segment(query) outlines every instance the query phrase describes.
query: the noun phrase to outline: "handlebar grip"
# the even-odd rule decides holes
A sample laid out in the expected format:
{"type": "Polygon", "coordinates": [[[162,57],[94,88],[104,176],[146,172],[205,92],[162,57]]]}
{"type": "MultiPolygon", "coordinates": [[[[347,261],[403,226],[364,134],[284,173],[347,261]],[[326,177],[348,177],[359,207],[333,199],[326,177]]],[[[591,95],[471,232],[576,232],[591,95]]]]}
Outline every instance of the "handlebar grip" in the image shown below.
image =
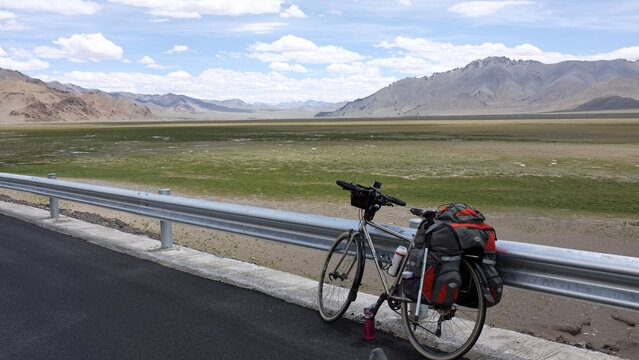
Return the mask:
{"type": "Polygon", "coordinates": [[[336,183],[341,187],[346,190],[350,190],[352,191],[357,190],[357,188],[352,182],[348,182],[341,180],[337,180],[336,183]]]}
{"type": "Polygon", "coordinates": [[[405,206],[406,204],[406,202],[402,200],[395,197],[389,195],[385,195],[389,201],[397,205],[401,206],[405,206]]]}

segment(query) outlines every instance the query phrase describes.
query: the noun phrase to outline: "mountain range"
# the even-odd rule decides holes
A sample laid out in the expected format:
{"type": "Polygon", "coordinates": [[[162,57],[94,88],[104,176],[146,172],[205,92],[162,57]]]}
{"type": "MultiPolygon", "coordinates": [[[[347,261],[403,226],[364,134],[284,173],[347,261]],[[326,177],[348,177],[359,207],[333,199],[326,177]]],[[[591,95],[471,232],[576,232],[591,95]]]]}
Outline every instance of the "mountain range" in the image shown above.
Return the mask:
{"type": "Polygon", "coordinates": [[[505,115],[562,112],[632,111],[639,110],[639,61],[614,60],[610,61],[567,61],[554,64],[545,64],[535,61],[515,61],[502,57],[491,57],[472,62],[464,67],[423,77],[402,79],[364,98],[349,102],[331,103],[312,101],[287,103],[276,106],[264,104],[249,104],[241,100],[204,100],[177,94],[152,95],[123,92],[106,92],[96,89],[86,89],[73,84],[65,84],[55,81],[47,83],[12,70],[0,69],[0,123],[64,121],[68,122],[169,119],[269,119],[323,117],[411,117],[441,115],[505,115]]]}
{"type": "Polygon", "coordinates": [[[269,105],[260,103],[249,104],[239,99],[221,100],[203,100],[188,96],[169,93],[162,95],[137,94],[128,92],[112,92],[108,93],[94,89],[87,89],[71,84],[65,84],[56,81],[47,83],[50,87],[69,92],[77,96],[81,96],[91,92],[104,94],[115,98],[137,103],[146,106],[157,116],[161,118],[180,119],[252,119],[275,118],[310,117],[319,111],[334,110],[345,104],[345,102],[336,104],[325,102],[311,101],[269,105]]]}
{"type": "Polygon", "coordinates": [[[317,117],[394,117],[401,116],[515,114],[565,111],[604,111],[628,109],[639,109],[639,61],[614,60],[610,61],[567,61],[554,64],[545,64],[535,61],[514,61],[504,57],[491,57],[472,62],[464,67],[426,77],[402,79],[366,97],[348,103],[336,111],[317,113],[317,117]]]}
{"type": "Polygon", "coordinates": [[[52,87],[40,80],[29,77],[16,71],[0,69],[0,123],[33,122],[61,122],[107,121],[132,119],[149,120],[155,118],[152,112],[145,106],[138,103],[119,99],[100,92],[88,92],[78,95],[52,87]]]}

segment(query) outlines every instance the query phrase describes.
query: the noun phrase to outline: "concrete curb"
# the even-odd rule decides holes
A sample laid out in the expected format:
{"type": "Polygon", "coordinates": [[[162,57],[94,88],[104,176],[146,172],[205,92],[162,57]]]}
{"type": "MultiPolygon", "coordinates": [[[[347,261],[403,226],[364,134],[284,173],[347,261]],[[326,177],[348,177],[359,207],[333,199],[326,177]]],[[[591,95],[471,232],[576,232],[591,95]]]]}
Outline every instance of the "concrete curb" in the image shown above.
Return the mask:
{"type": "MultiPolygon", "coordinates": [[[[310,279],[236,260],[218,257],[214,255],[184,247],[176,246],[161,250],[159,241],[84,222],[79,220],[62,216],[51,220],[48,211],[12,203],[0,202],[0,213],[28,222],[47,229],[72,236],[125,254],[152,261],[165,266],[206,278],[231,284],[235,286],[256,290],[291,303],[310,308],[316,308],[317,304],[316,296],[317,282],[310,279]]],[[[549,341],[508,330],[489,327],[485,327],[476,346],[465,356],[470,359],[500,359],[509,360],[554,359],[558,360],[621,359],[616,357],[549,341]]],[[[376,317],[377,328],[405,338],[400,317],[386,306],[382,306],[376,317]]],[[[375,303],[377,296],[361,293],[344,316],[350,319],[360,322],[364,307],[375,303]]]]}

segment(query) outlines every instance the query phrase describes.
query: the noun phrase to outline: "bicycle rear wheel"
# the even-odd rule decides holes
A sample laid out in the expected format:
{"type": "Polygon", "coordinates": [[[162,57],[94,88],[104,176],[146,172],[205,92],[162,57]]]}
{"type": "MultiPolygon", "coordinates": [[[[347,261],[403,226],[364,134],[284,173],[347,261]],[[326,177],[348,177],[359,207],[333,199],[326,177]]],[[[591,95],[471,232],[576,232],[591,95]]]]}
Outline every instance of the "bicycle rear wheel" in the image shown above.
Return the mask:
{"type": "Polygon", "coordinates": [[[364,260],[363,245],[360,239],[360,234],[348,232],[340,235],[333,244],[329,251],[321,272],[318,289],[318,296],[319,312],[324,321],[331,322],[340,318],[348,308],[351,302],[355,300],[364,268],[364,260]]]}
{"type": "Polygon", "coordinates": [[[478,276],[470,263],[464,259],[461,263],[460,268],[462,283],[459,289],[458,299],[463,298],[465,304],[473,304],[468,307],[455,304],[447,308],[438,308],[426,305],[421,305],[417,321],[415,318],[416,304],[411,302],[402,302],[401,307],[402,323],[410,342],[422,355],[430,359],[443,360],[457,359],[470,350],[479,337],[485,320],[486,308],[481,289],[481,284],[478,276]]]}

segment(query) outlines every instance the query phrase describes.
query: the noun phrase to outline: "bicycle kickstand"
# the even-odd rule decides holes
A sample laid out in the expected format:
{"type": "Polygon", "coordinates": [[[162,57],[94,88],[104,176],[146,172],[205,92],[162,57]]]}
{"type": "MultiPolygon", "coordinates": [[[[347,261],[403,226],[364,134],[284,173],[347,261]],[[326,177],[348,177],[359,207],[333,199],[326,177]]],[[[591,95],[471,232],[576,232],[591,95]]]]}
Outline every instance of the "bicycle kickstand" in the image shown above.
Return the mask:
{"type": "Polygon", "coordinates": [[[382,305],[387,299],[388,298],[388,294],[386,292],[382,292],[384,293],[381,293],[376,303],[372,308],[373,317],[375,316],[382,305]]]}

